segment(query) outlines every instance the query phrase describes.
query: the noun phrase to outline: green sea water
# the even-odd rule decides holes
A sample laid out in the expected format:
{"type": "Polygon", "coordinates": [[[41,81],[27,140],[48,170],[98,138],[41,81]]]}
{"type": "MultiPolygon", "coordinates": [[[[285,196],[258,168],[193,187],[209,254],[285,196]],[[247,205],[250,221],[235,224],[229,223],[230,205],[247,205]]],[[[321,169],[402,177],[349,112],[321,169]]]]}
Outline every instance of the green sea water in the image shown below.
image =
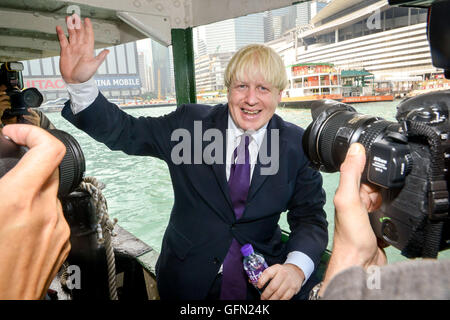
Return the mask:
{"type": "MultiPolygon", "coordinates": [[[[120,225],[158,251],[160,250],[163,234],[166,228],[173,203],[173,190],[167,165],[161,160],[149,157],[129,156],[119,151],[112,151],[102,144],[97,142],[70,124],[57,111],[46,114],[57,128],[66,131],[75,137],[83,150],[86,160],[86,176],[93,176],[105,183],[106,187],[103,191],[108,203],[109,214],[112,218],[117,218],[120,225]]],[[[334,216],[333,197],[339,181],[339,173],[330,174],[323,172],[324,186],[327,196],[326,208],[330,241],[327,248],[331,248],[334,228],[334,216]]],[[[358,104],[353,105],[357,111],[366,114],[383,117],[387,120],[395,121],[396,106],[399,101],[358,104]]],[[[277,113],[285,120],[306,128],[312,120],[310,111],[305,109],[294,109],[278,108],[277,113]]],[[[129,109],[125,111],[134,116],[161,116],[175,110],[176,106],[134,109],[129,109]]],[[[400,255],[398,250],[392,247],[385,249],[390,262],[407,259],[400,255]]],[[[280,219],[280,225],[284,230],[289,230],[285,212],[280,219]]],[[[450,259],[450,249],[439,255],[450,259]]]]}

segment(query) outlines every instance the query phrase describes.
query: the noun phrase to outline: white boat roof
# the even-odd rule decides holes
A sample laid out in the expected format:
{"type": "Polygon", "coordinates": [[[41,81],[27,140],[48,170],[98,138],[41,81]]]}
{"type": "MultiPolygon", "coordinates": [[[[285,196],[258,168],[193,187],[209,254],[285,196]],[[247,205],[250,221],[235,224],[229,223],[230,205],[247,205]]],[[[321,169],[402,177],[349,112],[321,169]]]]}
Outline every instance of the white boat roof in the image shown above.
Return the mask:
{"type": "Polygon", "coordinates": [[[381,10],[389,6],[388,0],[383,0],[372,3],[353,11],[344,10],[352,7],[357,4],[363,1],[349,0],[335,0],[317,14],[311,21],[311,23],[314,27],[300,34],[301,37],[305,37],[322,34],[334,31],[336,27],[344,27],[349,25],[362,18],[366,18],[374,14],[377,10],[381,10]],[[340,12],[346,12],[343,15],[329,21],[324,22],[325,19],[330,17],[340,12]]]}
{"type": "Polygon", "coordinates": [[[119,0],[81,0],[77,1],[55,0],[1,0],[0,5],[0,61],[27,60],[59,55],[59,47],[55,29],[58,24],[66,30],[65,23],[65,17],[76,11],[83,18],[87,17],[91,18],[94,26],[96,43],[95,48],[102,48],[147,38],[151,38],[167,46],[171,44],[171,29],[185,29],[259,12],[285,7],[300,2],[289,0],[119,0]]]}

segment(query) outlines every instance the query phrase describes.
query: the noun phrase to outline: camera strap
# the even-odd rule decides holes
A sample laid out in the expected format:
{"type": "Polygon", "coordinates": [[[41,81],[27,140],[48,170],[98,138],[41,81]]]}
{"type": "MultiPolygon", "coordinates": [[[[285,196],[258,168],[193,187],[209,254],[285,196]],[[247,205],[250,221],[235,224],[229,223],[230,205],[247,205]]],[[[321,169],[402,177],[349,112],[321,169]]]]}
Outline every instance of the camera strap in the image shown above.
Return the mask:
{"type": "Polygon", "coordinates": [[[441,146],[441,136],[434,128],[422,122],[406,120],[402,124],[409,137],[426,137],[430,150],[430,167],[427,178],[428,183],[427,198],[428,202],[427,213],[418,224],[414,226],[412,234],[407,244],[401,253],[408,257],[421,257],[436,258],[440,249],[441,238],[444,222],[448,218],[449,203],[448,198],[449,196],[445,174],[445,162],[441,146]]]}

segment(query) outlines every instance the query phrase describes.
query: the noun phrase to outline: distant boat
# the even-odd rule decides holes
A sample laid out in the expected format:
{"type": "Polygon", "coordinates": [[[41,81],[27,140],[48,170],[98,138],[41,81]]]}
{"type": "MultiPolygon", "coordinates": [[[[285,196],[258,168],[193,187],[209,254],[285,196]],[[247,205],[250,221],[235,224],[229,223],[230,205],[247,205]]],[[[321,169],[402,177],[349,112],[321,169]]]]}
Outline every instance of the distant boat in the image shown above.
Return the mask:
{"type": "Polygon", "coordinates": [[[348,103],[376,102],[377,101],[393,101],[394,97],[392,94],[392,84],[388,81],[375,81],[372,74],[364,70],[345,70],[339,71],[330,63],[301,63],[290,66],[288,74],[289,86],[284,92],[280,105],[283,107],[302,108],[310,108],[313,101],[325,99],[331,99],[348,103]]]}
{"type": "Polygon", "coordinates": [[[312,102],[323,99],[331,99],[340,101],[344,98],[341,93],[341,87],[340,73],[335,68],[333,64],[327,63],[300,63],[289,66],[288,78],[289,82],[289,87],[283,92],[283,96],[280,105],[284,107],[305,108],[309,108],[312,102]]]}
{"type": "Polygon", "coordinates": [[[341,73],[342,95],[343,95],[342,103],[361,103],[368,102],[389,101],[393,101],[394,97],[392,93],[392,82],[388,81],[375,81],[373,74],[363,69],[361,70],[342,70],[341,73]]]}

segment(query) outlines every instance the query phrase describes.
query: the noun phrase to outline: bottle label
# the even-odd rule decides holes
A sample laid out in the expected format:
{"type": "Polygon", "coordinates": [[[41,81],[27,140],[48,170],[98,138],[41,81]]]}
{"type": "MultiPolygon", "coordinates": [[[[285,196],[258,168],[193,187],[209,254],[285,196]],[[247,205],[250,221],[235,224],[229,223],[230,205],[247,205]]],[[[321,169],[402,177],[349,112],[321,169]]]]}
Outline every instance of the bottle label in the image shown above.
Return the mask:
{"type": "Polygon", "coordinates": [[[257,283],[262,273],[267,267],[266,263],[265,265],[261,266],[258,268],[254,270],[246,270],[249,278],[253,285],[256,286],[257,283]]]}

